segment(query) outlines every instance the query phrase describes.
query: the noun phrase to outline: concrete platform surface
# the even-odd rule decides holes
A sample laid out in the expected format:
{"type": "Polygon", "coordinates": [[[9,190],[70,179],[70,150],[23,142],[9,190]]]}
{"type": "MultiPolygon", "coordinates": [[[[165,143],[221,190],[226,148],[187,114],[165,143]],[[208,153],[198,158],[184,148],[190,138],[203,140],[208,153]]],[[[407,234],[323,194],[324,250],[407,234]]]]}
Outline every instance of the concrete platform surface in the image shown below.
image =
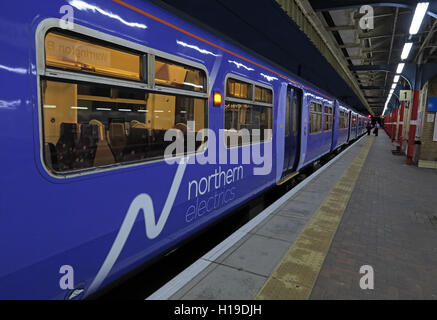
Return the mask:
{"type": "Polygon", "coordinates": [[[405,165],[405,158],[391,155],[391,143],[384,133],[377,137],[364,137],[352,146],[341,156],[287,199],[255,227],[244,233],[244,228],[233,236],[239,240],[225,250],[217,249],[198,261],[152,298],[166,298],[180,300],[320,299],[437,299],[437,170],[419,168],[405,165]],[[359,286],[363,276],[359,269],[365,265],[372,266],[374,273],[374,288],[365,290],[359,286]]]}

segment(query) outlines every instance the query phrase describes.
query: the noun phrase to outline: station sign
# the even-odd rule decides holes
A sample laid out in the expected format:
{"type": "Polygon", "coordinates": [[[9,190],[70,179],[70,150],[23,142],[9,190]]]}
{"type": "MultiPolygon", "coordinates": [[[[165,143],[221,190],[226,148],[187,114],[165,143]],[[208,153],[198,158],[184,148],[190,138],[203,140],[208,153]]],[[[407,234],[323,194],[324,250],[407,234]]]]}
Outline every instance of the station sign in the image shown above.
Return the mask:
{"type": "Polygon", "coordinates": [[[410,90],[400,90],[399,100],[402,101],[411,101],[412,91],[410,90]]]}

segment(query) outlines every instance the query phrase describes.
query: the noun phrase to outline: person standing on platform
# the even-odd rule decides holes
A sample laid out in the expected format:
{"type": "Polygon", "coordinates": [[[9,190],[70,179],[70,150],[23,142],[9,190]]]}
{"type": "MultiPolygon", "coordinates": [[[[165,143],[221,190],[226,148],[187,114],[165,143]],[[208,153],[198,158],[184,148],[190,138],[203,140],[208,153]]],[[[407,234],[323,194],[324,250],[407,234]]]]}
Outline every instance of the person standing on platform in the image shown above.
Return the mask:
{"type": "Polygon", "coordinates": [[[375,124],[374,131],[375,136],[378,136],[378,133],[380,126],[378,122],[375,124]]]}
{"type": "Polygon", "coordinates": [[[367,135],[370,136],[372,127],[371,123],[370,121],[367,125],[366,130],[367,128],[367,135]]]}

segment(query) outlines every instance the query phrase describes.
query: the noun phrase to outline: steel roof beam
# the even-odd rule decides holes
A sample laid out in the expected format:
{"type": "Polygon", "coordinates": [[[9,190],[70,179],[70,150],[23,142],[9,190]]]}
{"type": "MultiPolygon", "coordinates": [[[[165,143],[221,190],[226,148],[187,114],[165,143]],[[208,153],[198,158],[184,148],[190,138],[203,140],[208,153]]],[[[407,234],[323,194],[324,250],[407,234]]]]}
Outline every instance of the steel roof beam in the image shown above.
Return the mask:
{"type": "MultiPolygon", "coordinates": [[[[378,6],[385,7],[391,7],[415,9],[418,1],[416,0],[383,0],[385,1],[377,0],[339,0],[335,1],[317,0],[309,0],[312,6],[315,11],[323,11],[338,10],[354,8],[360,7],[364,5],[378,6]]],[[[432,16],[437,19],[437,1],[431,1],[428,10],[428,15],[432,16]]]]}
{"type": "Polygon", "coordinates": [[[349,30],[356,30],[356,26],[354,25],[345,25],[341,26],[327,27],[326,29],[330,31],[334,31],[349,30]]]}
{"type": "Polygon", "coordinates": [[[396,63],[391,65],[357,65],[349,66],[349,69],[352,71],[378,71],[395,72],[397,67],[396,63]]]}
{"type": "Polygon", "coordinates": [[[381,86],[361,86],[359,87],[363,90],[391,90],[391,87],[381,86]]]}

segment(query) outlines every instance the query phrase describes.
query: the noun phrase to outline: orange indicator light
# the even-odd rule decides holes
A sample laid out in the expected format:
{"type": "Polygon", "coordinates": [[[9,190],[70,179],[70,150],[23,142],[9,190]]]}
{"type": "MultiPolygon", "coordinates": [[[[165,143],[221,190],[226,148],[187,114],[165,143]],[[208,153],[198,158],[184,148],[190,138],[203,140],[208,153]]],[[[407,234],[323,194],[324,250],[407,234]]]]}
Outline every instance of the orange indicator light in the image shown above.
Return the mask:
{"type": "Polygon", "coordinates": [[[214,92],[214,106],[216,107],[220,107],[222,102],[222,97],[221,93],[217,92],[214,92]]]}

